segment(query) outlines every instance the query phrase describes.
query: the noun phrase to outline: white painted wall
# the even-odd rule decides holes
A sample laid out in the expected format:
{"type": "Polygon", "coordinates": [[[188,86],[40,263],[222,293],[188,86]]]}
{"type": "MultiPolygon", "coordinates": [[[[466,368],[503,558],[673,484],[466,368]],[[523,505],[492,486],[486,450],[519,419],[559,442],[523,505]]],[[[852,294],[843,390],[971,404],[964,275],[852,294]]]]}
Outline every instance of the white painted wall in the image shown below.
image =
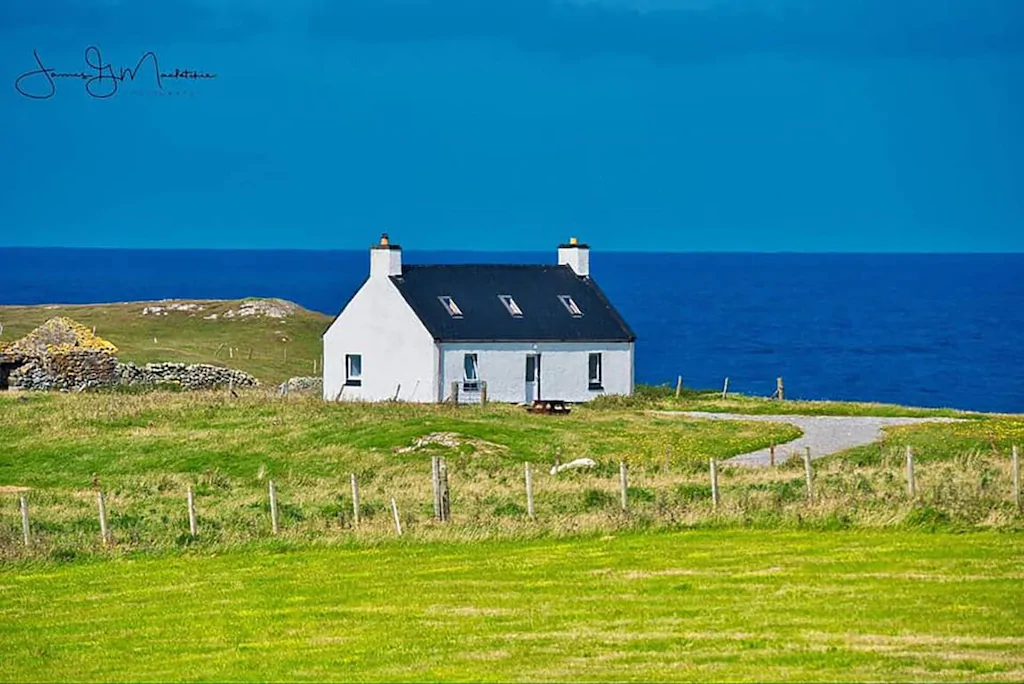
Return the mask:
{"type": "Polygon", "coordinates": [[[369,278],[324,335],[323,383],[325,400],[335,400],[341,391],[341,399],[375,401],[391,399],[400,383],[399,400],[430,403],[437,400],[437,345],[399,292],[386,276],[392,254],[382,251],[381,258],[385,269],[369,278]],[[345,358],[346,354],[360,354],[362,358],[361,386],[345,386],[346,375],[345,358]]]}
{"type": "Polygon", "coordinates": [[[541,399],[560,399],[576,402],[586,401],[602,394],[632,394],[634,385],[633,365],[634,359],[634,344],[625,343],[442,343],[440,347],[442,366],[441,384],[445,400],[451,395],[451,380],[464,380],[464,355],[469,352],[478,354],[478,378],[487,382],[489,400],[504,402],[523,402],[526,398],[525,367],[527,354],[541,353],[541,399]],[[602,390],[590,390],[588,386],[589,356],[591,352],[602,352],[602,390]]]}

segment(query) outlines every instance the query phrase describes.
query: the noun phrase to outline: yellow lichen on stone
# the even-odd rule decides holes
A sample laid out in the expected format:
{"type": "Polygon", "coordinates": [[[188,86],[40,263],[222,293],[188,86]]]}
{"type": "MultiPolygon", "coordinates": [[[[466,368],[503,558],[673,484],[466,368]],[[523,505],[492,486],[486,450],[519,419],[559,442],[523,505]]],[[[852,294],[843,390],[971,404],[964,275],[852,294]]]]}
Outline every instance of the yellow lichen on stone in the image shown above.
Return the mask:
{"type": "Polygon", "coordinates": [[[108,341],[96,335],[87,327],[69,318],[57,317],[50,320],[13,344],[11,349],[26,355],[59,355],[79,351],[89,351],[106,353],[112,355],[117,353],[117,347],[108,341]]]}

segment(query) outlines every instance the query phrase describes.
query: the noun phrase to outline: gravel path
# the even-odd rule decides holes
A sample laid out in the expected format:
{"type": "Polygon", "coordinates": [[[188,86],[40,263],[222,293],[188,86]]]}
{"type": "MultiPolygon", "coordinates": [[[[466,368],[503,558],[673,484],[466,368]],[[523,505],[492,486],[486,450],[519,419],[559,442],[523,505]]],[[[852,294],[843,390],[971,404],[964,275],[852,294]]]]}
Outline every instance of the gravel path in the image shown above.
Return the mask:
{"type": "MultiPolygon", "coordinates": [[[[810,447],[812,459],[820,458],[846,449],[876,442],[882,438],[884,427],[933,422],[958,422],[962,419],[943,418],[871,417],[781,415],[751,415],[697,412],[656,412],[665,415],[684,415],[689,417],[716,420],[734,420],[787,423],[797,427],[805,433],[795,440],[785,444],[776,446],[776,463],[780,463],[795,455],[802,455],[806,447],[810,447]]],[[[768,448],[732,457],[725,462],[759,466],[770,465],[770,452],[768,448]]]]}

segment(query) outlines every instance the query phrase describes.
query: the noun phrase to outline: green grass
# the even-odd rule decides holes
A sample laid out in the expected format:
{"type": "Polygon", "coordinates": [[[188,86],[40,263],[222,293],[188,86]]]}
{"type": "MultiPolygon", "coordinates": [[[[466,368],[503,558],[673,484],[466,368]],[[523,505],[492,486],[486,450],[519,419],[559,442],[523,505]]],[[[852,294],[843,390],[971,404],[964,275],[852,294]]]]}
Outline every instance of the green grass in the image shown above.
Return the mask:
{"type": "Polygon", "coordinates": [[[867,402],[813,401],[788,399],[784,401],[773,400],[769,398],[730,393],[722,400],[720,391],[700,389],[683,389],[679,396],[675,396],[675,389],[666,385],[640,385],[633,397],[608,396],[599,398],[592,403],[594,408],[602,408],[612,410],[640,410],[698,411],[760,415],[858,416],[903,417],[950,417],[974,419],[986,415],[975,412],[963,411],[952,408],[922,408],[867,402]]]}
{"type": "Polygon", "coordinates": [[[166,306],[167,302],[139,302],[120,304],[27,306],[0,306],[0,321],[4,324],[0,342],[13,342],[51,318],[58,316],[67,316],[90,328],[95,326],[97,334],[119,347],[118,360],[140,364],[157,362],[206,363],[230,367],[250,373],[265,383],[279,383],[290,377],[312,375],[313,361],[321,358],[321,336],[331,319],[323,314],[301,309],[285,318],[222,318],[225,312],[238,308],[242,300],[219,301],[175,300],[200,304],[205,308],[200,312],[171,311],[166,315],[141,315],[146,306],[166,306]],[[218,314],[218,320],[203,320],[209,314],[218,314]]]}
{"type": "Polygon", "coordinates": [[[1020,536],[988,533],[957,535],[898,532],[766,533],[734,530],[660,534],[626,534],[559,540],[433,544],[400,541],[352,548],[268,547],[216,556],[189,555],[58,566],[29,564],[0,570],[0,681],[302,680],[703,681],[1020,681],[1024,676],[1024,554],[1020,536]]]}
{"type": "Polygon", "coordinates": [[[722,505],[712,508],[707,463],[795,438],[800,431],[784,424],[693,420],[644,412],[578,407],[568,416],[542,416],[504,405],[451,407],[434,405],[326,403],[314,399],[247,392],[234,399],[223,393],[153,393],[140,395],[82,394],[0,395],[0,560],[69,558],[156,552],[192,547],[226,550],[258,543],[269,535],[268,480],[273,479],[280,494],[283,535],[292,541],[340,543],[379,540],[394,534],[388,503],[396,498],[407,535],[421,539],[528,538],[631,529],[756,527],[762,529],[844,529],[852,527],[1021,530],[1024,518],[1011,502],[1009,448],[1012,441],[1022,436],[1017,419],[985,418],[960,424],[930,427],[935,453],[921,449],[917,474],[919,496],[912,500],[905,495],[901,440],[892,441],[873,462],[852,452],[815,463],[815,502],[808,504],[799,460],[768,470],[721,465],[722,505]],[[429,474],[433,455],[446,457],[452,481],[452,525],[433,524],[429,474]],[[95,488],[104,490],[115,542],[111,550],[99,551],[95,488]],[[538,525],[527,519],[522,484],[524,461],[534,464],[538,525]],[[21,545],[16,497],[25,491],[31,506],[33,546],[21,545]],[[547,472],[555,457],[565,462],[582,456],[597,460],[597,468],[554,476],[547,472]],[[187,537],[185,499],[189,486],[195,490],[201,532],[197,540],[187,537]],[[405,453],[398,451],[433,433],[453,433],[460,443],[453,448],[433,445],[405,453]],[[348,475],[356,473],[362,490],[361,527],[353,531],[348,475]],[[630,516],[619,510],[618,462],[628,463],[630,516]]]}

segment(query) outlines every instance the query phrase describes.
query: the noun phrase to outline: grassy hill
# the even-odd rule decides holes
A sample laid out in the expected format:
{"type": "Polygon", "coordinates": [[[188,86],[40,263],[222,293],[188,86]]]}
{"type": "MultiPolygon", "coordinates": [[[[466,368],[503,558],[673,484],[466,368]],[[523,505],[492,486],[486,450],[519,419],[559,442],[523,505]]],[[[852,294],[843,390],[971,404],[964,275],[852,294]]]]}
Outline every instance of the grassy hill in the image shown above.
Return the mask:
{"type": "Polygon", "coordinates": [[[229,313],[244,310],[246,301],[264,301],[275,302],[280,300],[174,300],[173,304],[194,306],[194,309],[170,309],[172,302],[141,302],[114,304],[86,305],[0,306],[0,322],[4,326],[0,342],[12,342],[53,317],[66,316],[90,328],[95,327],[96,334],[119,347],[118,359],[140,364],[154,362],[206,363],[231,367],[250,373],[266,384],[280,383],[290,377],[312,375],[314,361],[319,365],[321,357],[321,335],[331,321],[331,317],[288,303],[276,304],[288,314],[280,319],[262,315],[226,317],[229,313]]]}

